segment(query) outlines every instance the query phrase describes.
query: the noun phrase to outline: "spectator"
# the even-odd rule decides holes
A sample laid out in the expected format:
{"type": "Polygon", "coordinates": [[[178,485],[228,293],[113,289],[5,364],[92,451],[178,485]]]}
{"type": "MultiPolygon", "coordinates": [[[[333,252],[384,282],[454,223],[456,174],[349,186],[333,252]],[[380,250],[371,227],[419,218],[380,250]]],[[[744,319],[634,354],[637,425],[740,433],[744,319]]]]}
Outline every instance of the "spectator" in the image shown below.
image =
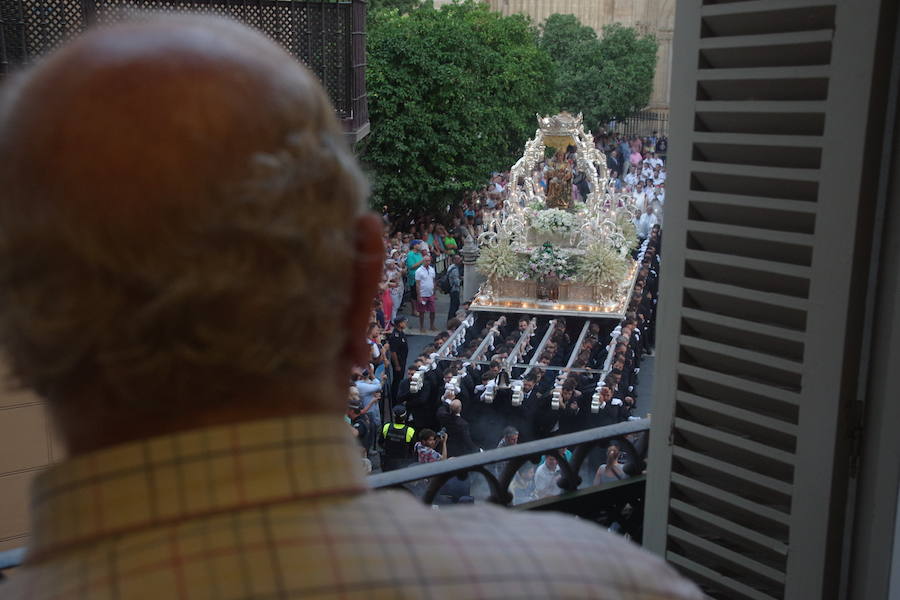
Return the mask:
{"type": "Polygon", "coordinates": [[[607,459],[605,463],[598,468],[594,478],[594,485],[616,481],[628,478],[628,476],[618,463],[620,450],[617,444],[613,443],[608,446],[606,454],[607,459]]]}
{"type": "Polygon", "coordinates": [[[364,449],[369,447],[368,439],[370,429],[360,401],[358,392],[355,387],[351,387],[351,392],[345,419],[348,424],[351,428],[354,436],[364,449]]]}
{"type": "Polygon", "coordinates": [[[439,436],[432,429],[423,429],[419,435],[419,440],[415,446],[415,451],[417,455],[419,463],[429,463],[448,459],[447,441],[448,435],[445,433],[439,436]],[[435,449],[440,438],[441,450],[440,453],[435,449]]]}
{"type": "Polygon", "coordinates": [[[653,226],[657,224],[657,218],[653,211],[653,207],[651,203],[647,203],[643,213],[638,220],[636,226],[638,236],[640,240],[646,239],[649,235],[650,231],[653,226]]]}
{"type": "Polygon", "coordinates": [[[424,255],[427,254],[427,247],[425,243],[417,240],[413,240],[410,245],[410,249],[407,255],[406,263],[407,271],[407,281],[410,291],[410,296],[413,312],[417,312],[416,280],[415,275],[418,269],[424,262],[424,255]]]}
{"type": "Polygon", "coordinates": [[[624,169],[625,165],[618,150],[612,150],[607,156],[607,168],[608,172],[622,173],[624,169]]]}
{"type": "Polygon", "coordinates": [[[420,331],[425,332],[425,313],[429,314],[430,331],[435,329],[435,271],[431,264],[431,257],[427,253],[424,257],[422,265],[416,272],[415,277],[420,326],[420,331]]]}
{"type": "Polygon", "coordinates": [[[515,427],[511,426],[506,426],[503,431],[503,436],[496,447],[501,448],[516,445],[518,442],[519,435],[519,431],[515,427]]]}
{"type": "Polygon", "coordinates": [[[556,455],[552,454],[547,454],[544,458],[544,462],[536,469],[534,478],[535,486],[535,497],[542,498],[559,494],[561,490],[558,486],[558,482],[561,476],[561,472],[556,455]]]}
{"type": "Polygon", "coordinates": [[[537,499],[535,487],[535,476],[536,468],[534,464],[530,462],[526,462],[515,474],[510,484],[510,491],[513,495],[513,504],[519,504],[535,500],[537,499]]]}
{"type": "Polygon", "coordinates": [[[383,379],[379,380],[374,377],[369,368],[353,367],[351,373],[351,379],[359,391],[362,404],[365,408],[370,417],[373,426],[377,431],[382,422],[379,402],[375,392],[381,392],[385,375],[381,375],[383,379]]]}
{"type": "Polygon", "coordinates": [[[458,243],[455,237],[451,236],[444,225],[438,224],[436,227],[436,232],[440,239],[445,253],[451,255],[456,255],[458,248],[458,243]]]}
{"type": "Polygon", "coordinates": [[[385,272],[384,276],[386,284],[391,300],[391,309],[389,319],[391,323],[394,323],[402,303],[404,290],[402,279],[402,274],[395,259],[389,259],[385,261],[385,272]]]}

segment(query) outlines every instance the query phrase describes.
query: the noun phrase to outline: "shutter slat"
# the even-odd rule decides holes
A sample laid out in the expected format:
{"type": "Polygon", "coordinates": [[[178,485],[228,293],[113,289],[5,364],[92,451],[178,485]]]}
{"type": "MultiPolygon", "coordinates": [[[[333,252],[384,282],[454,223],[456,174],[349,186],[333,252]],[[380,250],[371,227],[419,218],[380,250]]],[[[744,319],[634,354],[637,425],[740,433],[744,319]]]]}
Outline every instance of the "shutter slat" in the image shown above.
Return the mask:
{"type": "Polygon", "coordinates": [[[695,143],[733,144],[740,145],[787,146],[821,148],[824,142],[822,137],[805,135],[783,135],[761,134],[703,132],[702,132],[695,132],[693,138],[695,143]]]}
{"type": "Polygon", "coordinates": [[[793,454],[776,449],[770,446],[751,441],[740,436],[718,430],[714,428],[699,424],[684,418],[675,418],[675,425],[679,430],[696,434],[722,444],[726,445],[793,467],[795,463],[795,458],[793,454]]]}
{"type": "Polygon", "coordinates": [[[745,1],[703,5],[699,14],[704,17],[731,15],[739,15],[758,12],[776,11],[799,8],[826,6],[831,3],[821,0],[749,0],[745,1]]]}
{"type": "Polygon", "coordinates": [[[700,408],[753,424],[759,427],[772,430],[793,437],[797,436],[798,431],[795,425],[781,420],[768,417],[752,411],[742,409],[691,393],[678,390],[676,394],[676,401],[700,408]]]}
{"type": "Polygon", "coordinates": [[[690,167],[693,171],[723,174],[731,176],[750,176],[754,177],[809,182],[819,182],[819,169],[807,168],[795,168],[740,164],[736,163],[725,163],[707,162],[694,160],[690,162],[690,167]]]}
{"type": "Polygon", "coordinates": [[[697,81],[732,80],[771,80],[786,79],[793,80],[816,79],[827,79],[831,74],[831,69],[827,66],[817,65],[813,66],[763,67],[718,69],[697,69],[697,81]]]}
{"type": "Polygon", "coordinates": [[[805,333],[781,327],[757,323],[750,321],[691,308],[684,308],[681,316],[708,322],[714,324],[735,329],[742,329],[754,333],[771,337],[780,338],[786,341],[796,342],[802,345],[805,341],[805,333]]]}
{"type": "Polygon", "coordinates": [[[744,208],[754,208],[771,210],[775,211],[796,212],[812,214],[816,214],[816,204],[798,200],[780,199],[755,196],[742,196],[705,191],[691,191],[690,200],[706,202],[744,208]]]}
{"type": "Polygon", "coordinates": [[[699,548],[739,567],[750,571],[756,574],[767,578],[776,583],[782,584],[786,581],[784,572],[779,571],[728,549],[720,545],[700,537],[675,526],[670,525],[668,529],[670,535],[692,546],[699,548]]]}
{"type": "Polygon", "coordinates": [[[764,292],[727,284],[716,283],[692,278],[684,277],[684,288],[700,290],[757,302],[801,310],[806,310],[808,301],[798,298],[774,293],[764,292]]]}
{"type": "Polygon", "coordinates": [[[819,42],[830,42],[833,37],[833,30],[829,29],[822,30],[766,34],[705,38],[701,40],[699,46],[701,50],[710,49],[735,48],[753,48],[763,46],[798,45],[819,42]]]}
{"type": "Polygon", "coordinates": [[[677,372],[729,387],[740,389],[759,396],[766,397],[795,406],[799,404],[800,398],[799,394],[781,388],[752,381],[684,363],[678,363],[677,372]]]}
{"type": "Polygon", "coordinates": [[[693,232],[706,232],[738,238],[750,238],[770,242],[776,242],[800,246],[812,246],[814,238],[812,235],[800,233],[750,227],[738,225],[715,223],[693,220],[687,220],[687,230],[693,232]]]}
{"type": "Polygon", "coordinates": [[[672,451],[674,456],[703,466],[716,471],[759,486],[789,497],[791,496],[793,488],[791,484],[769,477],[730,463],[713,458],[707,455],[674,445],[672,451]]]}
{"type": "Polygon", "coordinates": [[[680,335],[679,340],[683,346],[692,347],[709,352],[715,353],[741,360],[784,371],[797,374],[802,374],[803,368],[802,362],[792,361],[768,354],[745,349],[734,346],[711,341],[698,337],[686,335],[680,335]]]}
{"type": "Polygon", "coordinates": [[[771,507],[760,504],[741,496],[699,481],[679,473],[672,473],[672,483],[694,490],[699,493],[712,497],[724,503],[729,504],[745,512],[755,514],[786,527],[790,524],[790,518],[788,514],[771,507]]]}
{"type": "Polygon", "coordinates": [[[786,556],[788,552],[787,546],[781,542],[750,529],[686,503],[678,500],[672,500],[671,505],[673,509],[695,518],[706,522],[713,526],[733,534],[757,545],[765,548],[779,555],[786,556]]]}
{"type": "Polygon", "coordinates": [[[826,105],[825,101],[794,101],[787,100],[783,101],[696,101],[696,112],[754,113],[824,113],[826,105]]]}
{"type": "Polygon", "coordinates": [[[701,578],[717,584],[731,592],[732,591],[742,595],[749,600],[780,600],[777,598],[759,591],[745,584],[734,579],[720,574],[673,551],[667,551],[666,556],[667,560],[684,570],[695,574],[701,578]]]}
{"type": "Polygon", "coordinates": [[[687,250],[685,255],[687,259],[726,266],[752,270],[765,271],[808,280],[811,276],[811,269],[807,266],[784,263],[721,253],[697,250],[687,250]]]}

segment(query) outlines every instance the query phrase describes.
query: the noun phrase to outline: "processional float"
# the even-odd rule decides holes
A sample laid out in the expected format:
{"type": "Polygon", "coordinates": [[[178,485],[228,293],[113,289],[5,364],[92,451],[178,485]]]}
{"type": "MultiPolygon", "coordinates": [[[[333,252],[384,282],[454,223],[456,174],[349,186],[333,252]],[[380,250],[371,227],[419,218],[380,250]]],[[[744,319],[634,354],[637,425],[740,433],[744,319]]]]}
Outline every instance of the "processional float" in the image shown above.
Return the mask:
{"type": "Polygon", "coordinates": [[[635,202],[631,196],[610,189],[605,156],[594,144],[593,136],[584,130],[581,114],[574,116],[566,112],[550,117],[538,117],[539,128],[510,172],[508,198],[503,209],[490,215],[486,229],[478,238],[479,257],[475,267],[486,278],[469,308],[474,311],[525,312],[532,314],[555,314],[621,319],[624,315],[637,273],[637,263],[629,256],[637,241],[633,222],[636,216],[635,202]],[[585,179],[587,195],[579,199],[573,180],[577,174],[585,179]],[[542,169],[547,188],[539,183],[540,173],[534,169],[542,169]]]}

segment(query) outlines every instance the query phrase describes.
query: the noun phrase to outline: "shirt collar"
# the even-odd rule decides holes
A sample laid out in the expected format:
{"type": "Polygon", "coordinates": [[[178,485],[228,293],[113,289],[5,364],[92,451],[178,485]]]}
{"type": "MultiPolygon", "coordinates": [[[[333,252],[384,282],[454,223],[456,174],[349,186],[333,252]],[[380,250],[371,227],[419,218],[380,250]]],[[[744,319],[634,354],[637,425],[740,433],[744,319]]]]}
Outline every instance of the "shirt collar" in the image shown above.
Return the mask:
{"type": "Polygon", "coordinates": [[[54,466],[36,478],[32,491],[32,541],[29,551],[29,562],[36,562],[69,548],[106,537],[238,509],[327,496],[361,493],[368,490],[358,447],[345,423],[338,417],[329,415],[306,415],[191,430],[133,442],[78,456],[54,466]]]}

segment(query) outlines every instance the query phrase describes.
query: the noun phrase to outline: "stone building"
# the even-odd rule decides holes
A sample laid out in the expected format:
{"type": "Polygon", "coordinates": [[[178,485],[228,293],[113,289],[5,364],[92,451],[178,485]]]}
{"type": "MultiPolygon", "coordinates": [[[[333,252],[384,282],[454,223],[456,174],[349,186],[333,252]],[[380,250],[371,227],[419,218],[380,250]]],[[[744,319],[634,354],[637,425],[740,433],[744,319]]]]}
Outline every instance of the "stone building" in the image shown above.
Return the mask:
{"type": "Polygon", "coordinates": [[[656,72],[652,94],[648,109],[659,112],[668,112],[671,82],[672,42],[675,12],[675,0],[487,0],[491,7],[505,15],[524,13],[528,15],[538,24],[554,13],[573,14],[585,25],[592,27],[599,33],[604,25],[617,23],[636,28],[640,34],[654,34],[659,44],[656,72]]]}

